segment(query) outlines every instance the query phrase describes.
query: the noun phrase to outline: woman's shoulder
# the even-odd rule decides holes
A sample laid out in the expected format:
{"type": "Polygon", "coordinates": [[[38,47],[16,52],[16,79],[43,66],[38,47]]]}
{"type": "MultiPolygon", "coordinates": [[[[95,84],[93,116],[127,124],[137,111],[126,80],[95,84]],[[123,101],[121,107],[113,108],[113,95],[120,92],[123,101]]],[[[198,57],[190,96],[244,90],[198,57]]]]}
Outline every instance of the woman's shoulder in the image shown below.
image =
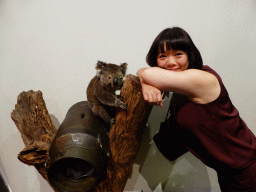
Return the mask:
{"type": "Polygon", "coordinates": [[[218,81],[218,84],[220,79],[221,81],[220,75],[219,77],[218,73],[208,66],[204,65],[201,69],[189,69],[184,71],[184,76],[186,76],[190,82],[194,84],[196,86],[209,86],[213,84],[211,83],[216,84],[218,81]]]}
{"type": "Polygon", "coordinates": [[[217,98],[220,94],[221,89],[220,84],[220,80],[221,82],[220,76],[212,69],[208,66],[204,66],[200,69],[202,70],[194,69],[187,70],[187,75],[192,77],[189,78],[192,80],[194,94],[189,99],[196,103],[203,104],[205,104],[211,102],[217,98]]]}
{"type": "Polygon", "coordinates": [[[216,77],[218,77],[216,78],[220,81],[222,81],[221,78],[217,72],[213,69],[207,65],[203,65],[201,69],[202,70],[208,72],[212,74],[216,77]]]}

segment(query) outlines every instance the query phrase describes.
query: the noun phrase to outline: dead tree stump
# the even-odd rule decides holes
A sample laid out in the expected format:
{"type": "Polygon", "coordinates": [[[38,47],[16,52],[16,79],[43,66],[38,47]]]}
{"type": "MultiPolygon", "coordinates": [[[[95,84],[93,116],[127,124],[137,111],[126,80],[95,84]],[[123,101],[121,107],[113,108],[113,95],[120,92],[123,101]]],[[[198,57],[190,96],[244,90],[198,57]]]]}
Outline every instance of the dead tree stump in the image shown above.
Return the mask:
{"type": "MultiPolygon", "coordinates": [[[[127,75],[123,87],[121,91],[121,95],[128,106],[127,110],[117,109],[115,123],[112,127],[109,134],[111,156],[108,163],[107,172],[106,176],[96,188],[91,191],[104,192],[122,192],[131,173],[135,158],[139,149],[141,139],[150,113],[152,108],[149,104],[145,103],[141,90],[141,86],[138,77],[131,75],[127,75]]],[[[45,162],[49,155],[49,149],[52,142],[57,131],[51,120],[44,101],[41,91],[34,92],[33,90],[27,92],[23,92],[18,96],[18,100],[14,110],[11,114],[11,117],[16,125],[21,134],[25,147],[18,155],[19,160],[28,165],[34,166],[43,177],[48,181],[47,174],[45,166],[45,162]]],[[[58,191],[51,186],[56,192],[58,191]]]]}

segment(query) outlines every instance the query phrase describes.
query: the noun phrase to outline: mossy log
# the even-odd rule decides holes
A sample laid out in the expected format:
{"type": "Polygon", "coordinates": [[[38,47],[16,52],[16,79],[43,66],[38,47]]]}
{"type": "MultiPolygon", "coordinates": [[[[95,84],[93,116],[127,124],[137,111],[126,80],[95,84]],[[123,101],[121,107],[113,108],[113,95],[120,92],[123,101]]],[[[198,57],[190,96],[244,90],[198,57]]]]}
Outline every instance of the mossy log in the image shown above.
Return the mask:
{"type": "MultiPolygon", "coordinates": [[[[124,101],[128,106],[126,110],[123,110],[118,108],[116,113],[115,122],[110,131],[109,136],[111,156],[108,163],[107,174],[105,178],[91,191],[96,192],[123,192],[125,186],[128,179],[131,174],[133,165],[140,145],[141,140],[152,106],[146,103],[143,98],[141,87],[138,77],[129,74],[127,75],[120,93],[124,101]]],[[[34,166],[43,177],[48,181],[45,163],[49,155],[49,149],[52,142],[57,131],[51,119],[45,104],[41,90],[36,92],[32,91],[23,92],[18,96],[18,100],[14,110],[11,114],[11,117],[19,130],[24,143],[26,147],[17,155],[20,161],[28,165],[34,166]]],[[[58,192],[58,190],[51,186],[54,191],[58,192]]]]}

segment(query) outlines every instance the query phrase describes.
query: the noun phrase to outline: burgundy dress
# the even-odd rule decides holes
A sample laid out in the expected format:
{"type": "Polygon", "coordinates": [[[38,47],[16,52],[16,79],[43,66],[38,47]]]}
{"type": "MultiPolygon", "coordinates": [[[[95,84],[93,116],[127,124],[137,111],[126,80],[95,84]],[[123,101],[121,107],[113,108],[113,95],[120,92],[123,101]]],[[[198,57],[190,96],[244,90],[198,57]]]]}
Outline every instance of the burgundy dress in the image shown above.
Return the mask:
{"type": "Polygon", "coordinates": [[[216,170],[218,175],[219,183],[222,191],[253,191],[252,187],[256,192],[256,140],[255,136],[240,117],[238,111],[233,105],[219,75],[212,69],[208,66],[203,66],[202,70],[209,72],[216,76],[218,78],[221,88],[221,92],[218,98],[212,102],[205,104],[198,104],[190,101],[187,97],[175,94],[173,98],[176,106],[177,120],[179,134],[188,150],[208,166],[216,170]]]}

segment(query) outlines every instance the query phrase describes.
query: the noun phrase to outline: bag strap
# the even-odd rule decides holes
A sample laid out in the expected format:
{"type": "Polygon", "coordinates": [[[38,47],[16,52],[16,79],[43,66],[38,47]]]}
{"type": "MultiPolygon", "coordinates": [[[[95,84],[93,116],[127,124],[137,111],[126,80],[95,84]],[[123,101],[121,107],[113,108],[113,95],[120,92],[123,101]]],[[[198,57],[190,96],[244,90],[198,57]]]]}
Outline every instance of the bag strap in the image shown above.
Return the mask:
{"type": "Polygon", "coordinates": [[[165,119],[165,121],[168,119],[170,111],[170,105],[171,105],[170,103],[168,109],[165,119]]]}
{"type": "Polygon", "coordinates": [[[173,116],[171,115],[176,116],[175,100],[174,97],[175,93],[173,93],[172,96],[172,98],[171,98],[169,106],[165,120],[167,120],[169,116],[173,116]]]}

